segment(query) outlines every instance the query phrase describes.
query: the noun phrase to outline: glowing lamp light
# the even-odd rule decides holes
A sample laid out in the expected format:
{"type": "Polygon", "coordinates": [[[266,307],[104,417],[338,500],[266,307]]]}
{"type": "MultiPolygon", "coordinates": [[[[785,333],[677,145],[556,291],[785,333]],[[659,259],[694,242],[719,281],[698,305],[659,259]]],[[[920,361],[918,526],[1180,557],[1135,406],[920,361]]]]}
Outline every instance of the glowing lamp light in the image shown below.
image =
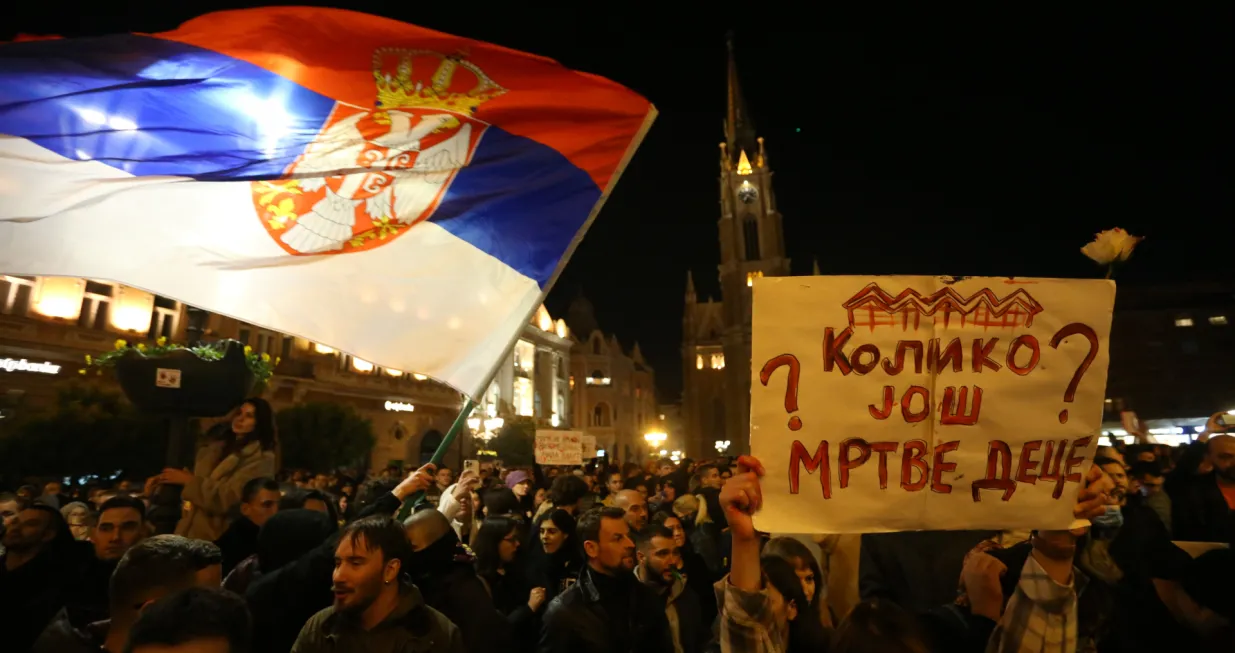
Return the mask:
{"type": "Polygon", "coordinates": [[[477,417],[469,417],[467,421],[468,426],[471,431],[476,432],[480,429],[482,422],[481,418],[477,417]]]}
{"type": "Polygon", "coordinates": [[[47,317],[67,319],[76,319],[80,314],[84,290],[84,282],[78,279],[65,277],[46,277],[41,280],[39,292],[39,298],[35,305],[36,312],[47,317]]]}
{"type": "Polygon", "coordinates": [[[413,378],[418,381],[423,381],[428,379],[429,378],[425,375],[421,374],[413,374],[413,378]]]}
{"type": "Polygon", "coordinates": [[[552,319],[546,308],[542,305],[538,313],[538,327],[543,331],[547,332],[552,331],[554,324],[552,319]]]}
{"type": "Polygon", "coordinates": [[[731,446],[731,442],[727,440],[717,440],[714,445],[717,451],[722,454],[731,446]]]}
{"type": "Polygon", "coordinates": [[[560,425],[561,421],[557,413],[553,413],[551,416],[550,421],[551,426],[556,427],[560,425]]]}
{"type": "Polygon", "coordinates": [[[408,403],[395,401],[386,401],[384,405],[387,411],[398,412],[414,412],[415,408],[414,405],[408,403]]]}
{"type": "Polygon", "coordinates": [[[154,295],[137,289],[120,286],[117,291],[117,295],[113,302],[113,310],[110,317],[111,324],[117,329],[135,332],[144,332],[149,329],[154,307],[154,295]]]}
{"type": "Polygon", "coordinates": [[[566,324],[563,319],[558,319],[556,325],[556,334],[561,338],[566,338],[569,332],[566,324]]]}
{"type": "Polygon", "coordinates": [[[644,438],[652,449],[658,449],[667,439],[667,434],[660,431],[652,431],[645,434],[644,438]]]}
{"type": "Polygon", "coordinates": [[[314,348],[317,353],[324,354],[332,354],[336,351],[332,348],[315,342],[314,348]]]}
{"type": "Polygon", "coordinates": [[[374,369],[374,365],[372,363],[354,357],[352,361],[352,366],[356,371],[363,372],[370,372],[374,369]]]}
{"type": "Polygon", "coordinates": [[[139,332],[143,332],[147,330],[150,324],[151,317],[151,313],[137,308],[129,307],[122,307],[115,311],[111,315],[111,323],[118,329],[126,331],[139,332]]]}
{"type": "Polygon", "coordinates": [[[389,368],[385,368],[385,372],[390,376],[395,377],[403,376],[403,372],[400,370],[389,368]]]}

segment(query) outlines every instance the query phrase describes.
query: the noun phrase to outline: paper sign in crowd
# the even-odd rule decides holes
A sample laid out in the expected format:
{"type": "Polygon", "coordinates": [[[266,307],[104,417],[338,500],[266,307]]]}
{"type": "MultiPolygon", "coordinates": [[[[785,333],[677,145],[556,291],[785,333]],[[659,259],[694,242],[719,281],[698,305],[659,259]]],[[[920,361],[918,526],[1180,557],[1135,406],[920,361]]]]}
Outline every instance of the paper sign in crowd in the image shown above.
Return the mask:
{"type": "Polygon", "coordinates": [[[763,481],[764,509],[756,516],[756,527],[767,532],[851,533],[945,529],[1067,528],[1072,523],[1072,506],[1096,447],[1102,418],[1115,285],[1105,280],[842,276],[766,278],[756,280],[753,290],[751,449],[768,471],[763,481]]]}
{"type": "Polygon", "coordinates": [[[535,434],[534,453],[535,462],[542,465],[581,465],[583,461],[583,434],[579,431],[553,430],[542,430],[538,429],[535,434]]]}

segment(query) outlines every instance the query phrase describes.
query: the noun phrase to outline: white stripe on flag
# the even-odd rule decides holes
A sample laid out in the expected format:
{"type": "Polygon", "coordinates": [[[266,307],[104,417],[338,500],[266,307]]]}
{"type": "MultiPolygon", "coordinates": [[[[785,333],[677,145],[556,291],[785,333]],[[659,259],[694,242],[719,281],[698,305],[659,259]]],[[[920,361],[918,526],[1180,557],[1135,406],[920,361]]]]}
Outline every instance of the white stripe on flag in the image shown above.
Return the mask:
{"type": "Polygon", "coordinates": [[[99,162],[69,160],[21,138],[0,138],[0,273],[69,276],[114,280],[265,328],[307,338],[385,367],[426,374],[477,398],[489,373],[543,297],[537,283],[432,223],[420,223],[390,244],[354,254],[292,257],[275,244],[258,220],[249,183],[137,179],[99,162]],[[49,214],[44,219],[16,222],[10,219],[49,214]],[[116,184],[126,184],[124,190],[112,193],[116,184]]]}

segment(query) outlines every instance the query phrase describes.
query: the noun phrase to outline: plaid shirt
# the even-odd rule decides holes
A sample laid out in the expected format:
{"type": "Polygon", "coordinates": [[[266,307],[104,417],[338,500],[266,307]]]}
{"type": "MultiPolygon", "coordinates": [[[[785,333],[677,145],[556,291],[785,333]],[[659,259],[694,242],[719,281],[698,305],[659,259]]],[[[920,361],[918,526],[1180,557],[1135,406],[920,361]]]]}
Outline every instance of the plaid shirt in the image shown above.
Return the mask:
{"type": "Polygon", "coordinates": [[[721,611],[719,619],[719,643],[721,653],[786,653],[788,641],[788,628],[779,625],[770,606],[766,590],[750,592],[737,588],[730,584],[728,574],[714,585],[721,611]]]}

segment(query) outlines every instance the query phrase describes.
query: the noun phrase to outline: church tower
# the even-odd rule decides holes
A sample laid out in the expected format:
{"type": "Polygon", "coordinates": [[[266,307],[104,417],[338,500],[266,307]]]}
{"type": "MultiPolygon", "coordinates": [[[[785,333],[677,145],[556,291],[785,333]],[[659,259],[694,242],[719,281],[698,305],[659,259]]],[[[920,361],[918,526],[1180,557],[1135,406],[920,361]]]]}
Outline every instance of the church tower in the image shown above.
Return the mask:
{"type": "Polygon", "coordinates": [[[731,37],[728,43],[728,98],[724,141],[720,146],[720,208],[719,231],[721,254],[719,272],[724,304],[724,350],[727,363],[726,438],[735,444],[730,453],[745,451],[749,432],[749,406],[751,363],[751,287],[756,277],[790,276],[790,260],[786,257],[781,215],[777,210],[771,169],[763,138],[758,136],[743,97],[731,37]]]}
{"type": "Polygon", "coordinates": [[[693,279],[688,276],[683,328],[683,364],[684,374],[683,417],[686,425],[688,445],[694,455],[709,454],[716,439],[731,441],[730,455],[748,450],[751,359],[751,287],[755,278],[766,276],[790,276],[790,262],[785,253],[783,229],[772,186],[772,171],[763,139],[757,135],[742,93],[731,36],[728,42],[728,68],[726,117],[719,161],[719,244],[721,253],[718,274],[722,296],[720,301],[702,300],[696,295],[693,279]]]}

